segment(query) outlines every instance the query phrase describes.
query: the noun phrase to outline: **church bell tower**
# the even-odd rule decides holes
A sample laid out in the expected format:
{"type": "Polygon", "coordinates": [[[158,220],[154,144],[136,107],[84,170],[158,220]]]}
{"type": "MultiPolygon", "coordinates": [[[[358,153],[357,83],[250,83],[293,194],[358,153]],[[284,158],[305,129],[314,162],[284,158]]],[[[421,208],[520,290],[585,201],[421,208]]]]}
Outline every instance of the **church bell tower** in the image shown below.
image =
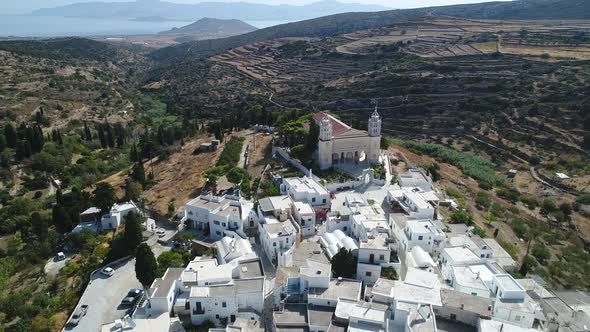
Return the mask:
{"type": "Polygon", "coordinates": [[[320,126],[318,146],[318,162],[320,169],[324,170],[330,168],[332,165],[332,150],[333,146],[332,135],[332,123],[328,116],[325,114],[320,122],[320,126]]]}
{"type": "Polygon", "coordinates": [[[370,149],[369,153],[368,158],[370,162],[377,162],[379,158],[380,154],[381,132],[381,119],[377,111],[377,105],[375,109],[368,122],[368,131],[370,143],[370,149]]]}

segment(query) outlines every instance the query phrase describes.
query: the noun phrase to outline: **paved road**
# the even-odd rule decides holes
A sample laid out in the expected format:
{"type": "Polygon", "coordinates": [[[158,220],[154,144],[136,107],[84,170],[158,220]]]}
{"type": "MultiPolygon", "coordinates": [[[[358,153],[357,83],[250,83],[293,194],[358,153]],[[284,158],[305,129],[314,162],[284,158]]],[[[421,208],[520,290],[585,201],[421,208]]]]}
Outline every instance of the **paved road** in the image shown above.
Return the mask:
{"type": "Polygon", "coordinates": [[[110,277],[97,273],[93,276],[90,282],[77,305],[88,304],[89,308],[86,316],[82,318],[78,326],[72,328],[66,327],[63,331],[78,331],[83,332],[99,331],[102,325],[106,323],[111,322],[124,316],[126,311],[130,307],[120,306],[121,301],[126,295],[129,289],[136,288],[143,288],[135,276],[135,259],[132,259],[115,268],[115,274],[110,277]]]}
{"type": "MultiPolygon", "coordinates": [[[[130,307],[119,305],[129,290],[135,288],[143,288],[135,275],[135,258],[116,266],[112,266],[115,270],[115,274],[110,277],[97,273],[92,277],[90,282],[80,300],[77,307],[83,304],[89,304],[89,309],[87,315],[83,317],[78,326],[72,328],[66,327],[63,331],[74,331],[87,332],[99,331],[102,325],[113,321],[122,318],[130,307]]],[[[156,257],[163,252],[171,250],[171,246],[157,243],[158,236],[152,236],[147,242],[150,246],[156,257]]]]}

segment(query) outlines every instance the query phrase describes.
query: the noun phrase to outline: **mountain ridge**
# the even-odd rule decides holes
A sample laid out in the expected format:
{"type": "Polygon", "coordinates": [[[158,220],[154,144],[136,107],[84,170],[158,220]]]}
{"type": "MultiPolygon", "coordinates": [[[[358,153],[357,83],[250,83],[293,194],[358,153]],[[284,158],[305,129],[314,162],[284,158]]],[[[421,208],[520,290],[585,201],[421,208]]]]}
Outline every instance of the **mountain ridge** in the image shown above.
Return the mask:
{"type": "Polygon", "coordinates": [[[138,17],[147,17],[158,16],[173,20],[186,21],[193,21],[199,18],[212,17],[219,19],[264,20],[299,20],[339,13],[357,11],[368,12],[389,9],[383,6],[354,3],[343,3],[333,0],[325,0],[301,6],[283,4],[279,5],[269,5],[256,3],[240,2],[225,3],[221,2],[202,2],[194,4],[181,4],[163,1],[108,2],[83,2],[50,8],[44,8],[33,11],[32,15],[96,18],[121,18],[134,19],[138,17]]]}
{"type": "Polygon", "coordinates": [[[207,57],[226,50],[247,44],[269,39],[292,37],[321,37],[352,32],[358,30],[377,28],[398,22],[402,20],[416,17],[432,15],[476,19],[567,19],[590,18],[590,8],[587,4],[587,0],[517,0],[510,2],[488,2],[475,4],[443,6],[361,13],[345,13],[274,26],[238,36],[219,39],[184,43],[155,51],[150,55],[154,60],[167,62],[180,60],[185,57],[207,57]]]}

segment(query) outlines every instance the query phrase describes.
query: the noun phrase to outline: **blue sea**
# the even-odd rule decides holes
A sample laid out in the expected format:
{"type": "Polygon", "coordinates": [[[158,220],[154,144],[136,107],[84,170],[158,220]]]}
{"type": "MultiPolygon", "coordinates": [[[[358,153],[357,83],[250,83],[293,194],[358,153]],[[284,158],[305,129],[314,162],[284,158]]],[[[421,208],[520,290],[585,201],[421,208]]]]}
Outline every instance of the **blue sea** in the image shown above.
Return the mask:
{"type": "MultiPolygon", "coordinates": [[[[192,23],[187,21],[168,21],[158,22],[138,21],[119,19],[96,19],[47,16],[17,15],[0,15],[0,37],[46,37],[79,36],[131,35],[152,34],[168,30],[174,27],[180,27],[192,23]]],[[[262,28],[287,23],[287,21],[244,21],[258,28],[262,28]]]]}

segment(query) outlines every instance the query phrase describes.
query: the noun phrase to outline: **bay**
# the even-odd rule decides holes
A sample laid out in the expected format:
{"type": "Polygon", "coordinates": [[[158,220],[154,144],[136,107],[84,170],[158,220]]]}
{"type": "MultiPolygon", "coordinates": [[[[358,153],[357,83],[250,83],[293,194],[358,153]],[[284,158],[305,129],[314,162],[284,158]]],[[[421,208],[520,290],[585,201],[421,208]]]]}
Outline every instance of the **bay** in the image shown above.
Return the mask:
{"type": "MultiPolygon", "coordinates": [[[[129,35],[154,34],[159,32],[168,30],[174,27],[180,27],[192,23],[187,21],[139,21],[120,19],[95,19],[68,17],[45,16],[23,15],[0,15],[0,37],[41,37],[90,36],[129,35]]],[[[258,28],[264,28],[289,22],[286,21],[244,21],[258,28]]]]}

